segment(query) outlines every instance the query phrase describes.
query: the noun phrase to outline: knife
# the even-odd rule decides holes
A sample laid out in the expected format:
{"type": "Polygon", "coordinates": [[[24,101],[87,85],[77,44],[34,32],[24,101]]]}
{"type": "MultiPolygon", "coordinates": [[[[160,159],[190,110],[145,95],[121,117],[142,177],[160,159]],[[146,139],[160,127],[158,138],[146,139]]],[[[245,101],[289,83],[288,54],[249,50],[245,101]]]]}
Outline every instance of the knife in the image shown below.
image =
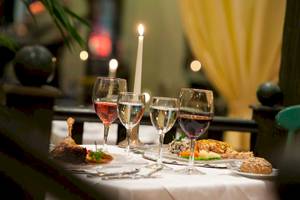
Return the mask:
{"type": "Polygon", "coordinates": [[[156,168],[145,174],[127,174],[112,176],[106,176],[101,178],[101,180],[106,180],[123,179],[133,179],[150,178],[156,178],[156,176],[152,176],[156,173],[163,169],[162,165],[161,167],[156,168]]]}
{"type": "Polygon", "coordinates": [[[117,172],[109,173],[101,172],[91,173],[87,173],[87,177],[90,178],[102,177],[111,176],[119,176],[131,174],[134,174],[140,171],[139,170],[138,168],[133,169],[135,170],[129,171],[117,172]]]}

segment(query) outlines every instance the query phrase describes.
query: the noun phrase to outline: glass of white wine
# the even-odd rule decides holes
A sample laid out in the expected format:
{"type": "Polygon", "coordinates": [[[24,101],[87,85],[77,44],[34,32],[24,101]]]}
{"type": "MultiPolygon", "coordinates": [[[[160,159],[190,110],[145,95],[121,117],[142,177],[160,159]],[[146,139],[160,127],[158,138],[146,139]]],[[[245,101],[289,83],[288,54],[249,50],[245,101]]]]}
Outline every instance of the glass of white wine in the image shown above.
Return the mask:
{"type": "Polygon", "coordinates": [[[152,124],[156,129],[159,136],[158,156],[156,164],[148,166],[154,168],[169,168],[165,166],[167,165],[163,165],[162,161],[163,153],[163,144],[165,133],[166,133],[172,128],[176,121],[179,109],[179,101],[177,98],[161,97],[153,97],[150,106],[150,117],[152,124]]]}
{"type": "Polygon", "coordinates": [[[131,92],[123,92],[119,94],[118,99],[118,116],[120,121],[126,129],[127,131],[126,137],[127,139],[127,146],[126,150],[128,157],[130,154],[130,135],[132,131],[132,130],[140,121],[143,115],[145,108],[145,95],[143,94],[139,94],[131,92]]]}

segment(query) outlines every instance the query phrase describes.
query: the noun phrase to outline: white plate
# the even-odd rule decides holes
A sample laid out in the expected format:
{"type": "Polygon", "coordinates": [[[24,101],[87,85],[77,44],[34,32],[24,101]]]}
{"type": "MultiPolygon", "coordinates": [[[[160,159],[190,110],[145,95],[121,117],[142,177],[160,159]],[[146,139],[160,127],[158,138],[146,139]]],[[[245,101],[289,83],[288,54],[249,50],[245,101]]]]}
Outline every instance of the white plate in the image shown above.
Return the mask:
{"type": "Polygon", "coordinates": [[[252,173],[242,172],[238,170],[232,170],[233,173],[239,175],[244,176],[250,178],[262,179],[273,178],[277,176],[278,174],[278,169],[273,168],[272,171],[272,173],[270,174],[258,174],[252,173]]]}
{"type": "MultiPolygon", "coordinates": [[[[175,164],[179,163],[185,165],[187,165],[189,161],[189,159],[180,157],[176,154],[171,153],[168,149],[168,145],[164,145],[163,148],[163,157],[166,162],[171,162],[170,164],[174,163],[175,164]]],[[[239,161],[241,161],[241,159],[214,159],[212,160],[194,160],[194,163],[197,164],[201,165],[210,164],[225,164],[234,162],[239,161]]],[[[158,148],[153,148],[153,145],[152,148],[150,148],[144,152],[144,158],[154,160],[158,159],[157,158],[158,152],[158,148]]]]}
{"type": "MultiPolygon", "coordinates": [[[[203,164],[223,164],[230,163],[236,161],[241,161],[238,159],[213,159],[211,160],[195,160],[194,163],[203,164]]],[[[164,155],[164,157],[170,159],[179,161],[188,163],[189,159],[187,158],[183,158],[178,156],[178,155],[170,153],[171,152],[165,152],[164,155]]]]}
{"type": "MultiPolygon", "coordinates": [[[[228,168],[228,164],[232,162],[237,161],[236,159],[221,159],[219,160],[195,160],[194,163],[195,166],[203,167],[220,168],[228,168]]],[[[163,163],[167,164],[182,165],[188,165],[188,159],[179,157],[175,154],[167,153],[169,152],[164,152],[163,155],[163,163]]],[[[149,160],[156,161],[158,157],[158,154],[154,152],[148,151],[146,151],[143,155],[144,158],[149,160]]]]}

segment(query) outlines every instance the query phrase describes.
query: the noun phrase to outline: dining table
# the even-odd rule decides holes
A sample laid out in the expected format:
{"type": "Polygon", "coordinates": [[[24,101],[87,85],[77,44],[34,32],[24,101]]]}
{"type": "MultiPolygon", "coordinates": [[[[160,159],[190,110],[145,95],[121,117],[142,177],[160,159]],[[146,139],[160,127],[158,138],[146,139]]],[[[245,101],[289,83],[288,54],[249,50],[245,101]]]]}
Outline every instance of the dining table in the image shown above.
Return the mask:
{"type": "MultiPolygon", "coordinates": [[[[178,173],[178,170],[188,166],[175,164],[166,164],[167,168],[155,170],[147,167],[155,162],[150,159],[144,157],[147,148],[144,148],[140,151],[133,151],[128,155],[123,148],[113,145],[109,145],[107,150],[114,158],[111,162],[104,164],[82,165],[73,165],[69,169],[77,176],[89,182],[96,187],[100,187],[103,192],[103,196],[107,199],[138,200],[138,199],[147,200],[157,199],[164,200],[197,200],[201,199],[210,200],[227,200],[258,199],[269,200],[278,199],[275,184],[275,177],[253,176],[245,176],[237,173],[230,167],[214,167],[211,165],[195,166],[204,174],[196,175],[187,175],[178,173]],[[112,172],[108,176],[100,172],[112,172]],[[151,172],[152,176],[146,176],[151,172]]],[[[95,149],[95,145],[83,145],[88,149],[92,150],[95,149]]]]}

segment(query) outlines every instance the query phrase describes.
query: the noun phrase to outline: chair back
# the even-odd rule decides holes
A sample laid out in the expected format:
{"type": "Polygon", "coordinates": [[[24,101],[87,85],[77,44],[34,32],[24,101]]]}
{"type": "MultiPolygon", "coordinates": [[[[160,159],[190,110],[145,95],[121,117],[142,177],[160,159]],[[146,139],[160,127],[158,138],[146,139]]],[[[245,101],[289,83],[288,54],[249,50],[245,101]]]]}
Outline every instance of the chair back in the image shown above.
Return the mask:
{"type": "Polygon", "coordinates": [[[292,106],[285,108],[278,113],[275,118],[278,125],[288,130],[288,137],[287,144],[291,144],[293,138],[296,131],[300,129],[300,105],[294,105],[296,106],[292,106]]]}

